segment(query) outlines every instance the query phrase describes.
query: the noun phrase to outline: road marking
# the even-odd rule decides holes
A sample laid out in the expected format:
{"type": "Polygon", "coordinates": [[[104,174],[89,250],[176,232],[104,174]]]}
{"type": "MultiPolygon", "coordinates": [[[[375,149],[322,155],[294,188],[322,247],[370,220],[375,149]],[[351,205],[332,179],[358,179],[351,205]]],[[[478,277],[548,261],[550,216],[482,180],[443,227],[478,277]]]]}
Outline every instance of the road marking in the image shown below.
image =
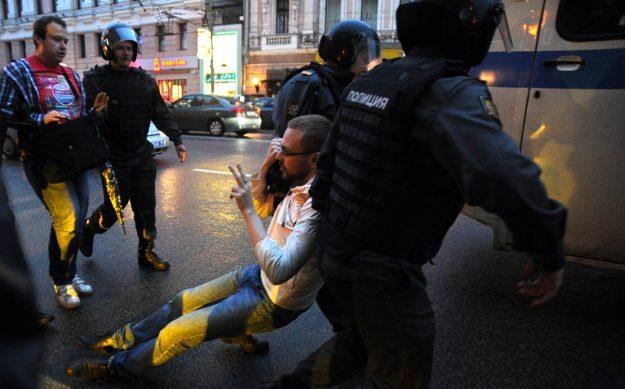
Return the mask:
{"type": "MultiPolygon", "coordinates": [[[[227,171],[221,171],[205,169],[196,169],[198,168],[192,170],[200,173],[217,174],[231,176],[232,174],[231,172],[227,171]]],[[[246,176],[250,177],[251,176],[250,174],[246,174],[246,176]]]]}
{"type": "Polygon", "coordinates": [[[231,173],[229,172],[213,170],[203,169],[194,169],[192,170],[197,172],[204,173],[217,174],[224,175],[231,175],[231,173]]]}
{"type": "Polygon", "coordinates": [[[214,137],[198,135],[185,134],[183,137],[188,138],[192,138],[193,140],[218,141],[247,141],[251,142],[270,143],[272,140],[256,139],[252,138],[224,137],[214,137]]]}

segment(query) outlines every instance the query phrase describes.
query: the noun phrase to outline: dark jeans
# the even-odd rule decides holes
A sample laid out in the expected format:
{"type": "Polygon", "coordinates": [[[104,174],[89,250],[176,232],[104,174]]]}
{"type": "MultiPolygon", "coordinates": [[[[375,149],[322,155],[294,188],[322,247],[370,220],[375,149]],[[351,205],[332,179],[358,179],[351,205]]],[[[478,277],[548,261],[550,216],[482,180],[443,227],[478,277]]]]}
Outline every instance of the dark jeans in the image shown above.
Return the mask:
{"type": "Polygon", "coordinates": [[[55,285],[61,285],[70,284],[76,273],[76,262],[79,242],[84,220],[88,207],[89,195],[88,180],[86,172],[62,182],[54,183],[46,183],[41,172],[41,164],[30,157],[26,157],[24,163],[25,174],[31,186],[48,211],[52,221],[48,247],[50,265],[49,273],[55,285]]]}
{"type": "MultiPolygon", "coordinates": [[[[113,163],[116,177],[118,181],[123,208],[130,202],[134,214],[136,230],[140,240],[142,239],[142,232],[145,228],[152,237],[156,237],[155,212],[156,205],[155,192],[156,167],[153,158],[150,156],[134,166],[126,166],[113,163]]],[[[91,218],[95,225],[100,227],[100,233],[111,227],[117,220],[116,214],[110,201],[104,183],[104,179],[102,182],[105,202],[97,208],[93,213],[91,218]]]]}
{"type": "Polygon", "coordinates": [[[422,388],[428,386],[431,374],[435,331],[433,311],[425,289],[426,282],[419,265],[411,264],[369,251],[361,251],[347,259],[334,257],[326,251],[321,261],[321,269],[326,284],[339,304],[348,314],[351,325],[339,332],[306,359],[300,363],[291,375],[283,378],[283,384],[288,387],[328,386],[338,384],[358,373],[365,364],[373,386],[381,388],[422,388]]]}

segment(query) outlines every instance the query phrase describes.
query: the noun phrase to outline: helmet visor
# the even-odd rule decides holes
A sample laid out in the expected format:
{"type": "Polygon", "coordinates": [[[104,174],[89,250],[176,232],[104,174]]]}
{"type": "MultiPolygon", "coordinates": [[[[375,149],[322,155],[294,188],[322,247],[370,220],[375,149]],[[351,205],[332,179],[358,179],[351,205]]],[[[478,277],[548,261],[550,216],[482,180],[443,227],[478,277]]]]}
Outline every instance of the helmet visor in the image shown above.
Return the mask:
{"type": "Polygon", "coordinates": [[[380,42],[374,38],[365,37],[364,38],[353,42],[355,53],[355,60],[351,67],[351,71],[356,74],[365,72],[369,69],[371,63],[378,63],[381,56],[381,49],[380,42]]]}
{"type": "Polygon", "coordinates": [[[109,43],[113,49],[120,43],[124,41],[129,41],[138,44],[136,33],[133,29],[124,27],[119,27],[121,28],[116,28],[110,31],[108,37],[109,43]]]}
{"type": "Polygon", "coordinates": [[[494,19],[494,22],[498,29],[502,39],[506,52],[510,53],[513,48],[513,43],[505,10],[503,3],[498,3],[493,4],[493,10],[492,14],[494,19]]]}

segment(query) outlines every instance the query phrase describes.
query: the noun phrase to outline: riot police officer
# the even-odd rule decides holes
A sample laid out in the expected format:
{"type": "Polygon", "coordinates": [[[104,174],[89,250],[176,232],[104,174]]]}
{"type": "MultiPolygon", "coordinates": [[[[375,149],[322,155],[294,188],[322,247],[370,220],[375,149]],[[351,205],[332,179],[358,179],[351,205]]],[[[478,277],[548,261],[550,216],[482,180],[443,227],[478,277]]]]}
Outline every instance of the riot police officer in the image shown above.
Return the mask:
{"type": "MultiPolygon", "coordinates": [[[[465,203],[479,206],[502,217],[512,232],[517,248],[532,254],[524,273],[534,281],[519,283],[519,293],[533,297],[533,305],[543,304],[555,295],[562,283],[564,259],[562,248],[566,211],[560,203],[549,199],[539,179],[540,170],[533,162],[520,154],[516,145],[502,130],[497,111],[485,84],[468,76],[467,69],[483,61],[497,27],[506,27],[504,7],[500,0],[417,0],[399,6],[396,13],[398,37],[406,56],[398,60],[383,63],[347,86],[331,133],[319,157],[317,180],[311,189],[313,205],[325,214],[317,235],[324,252],[319,262],[325,283],[344,310],[350,313],[351,326],[337,334],[317,351],[317,363],[309,366],[315,387],[336,384],[354,374],[353,360],[366,357],[368,373],[376,388],[426,387],[430,380],[435,332],[433,311],[425,289],[426,282],[421,266],[436,255],[444,237],[465,203]],[[341,374],[333,375],[318,371],[329,367],[341,374]]],[[[296,386],[292,376],[283,378],[282,384],[296,386]]]]}
{"type": "Polygon", "coordinates": [[[369,64],[380,57],[380,40],[374,29],[364,22],[357,20],[344,20],[336,25],[327,33],[323,35],[318,46],[318,53],[326,63],[322,64],[314,62],[290,74],[277,95],[273,113],[274,129],[274,137],[281,138],[285,132],[288,121],[295,117],[308,114],[320,114],[333,120],[340,101],[340,97],[343,90],[357,75],[366,71],[369,64]]]}
{"type": "MultiPolygon", "coordinates": [[[[151,121],[173,141],[181,163],[186,159],[186,149],[182,142],[181,133],[172,119],[169,111],[160,94],[156,81],[141,68],[130,67],[131,62],[137,57],[139,43],[135,31],[128,25],[121,23],[114,23],[105,28],[101,34],[100,55],[110,63],[102,67],[97,66],[85,73],[84,81],[88,107],[99,92],[105,92],[109,98],[105,136],[111,152],[111,161],[114,167],[120,188],[123,207],[130,201],[135,217],[136,230],[139,239],[138,250],[138,261],[139,265],[157,270],[167,270],[170,264],[161,258],[153,251],[155,238],[157,234],[155,222],[155,188],[156,168],[152,156],[153,147],[147,139],[147,135],[151,121]]],[[[116,217],[113,207],[105,194],[105,202],[86,220],[84,234],[80,248],[85,256],[92,256],[94,234],[102,234],[115,223],[116,217]]]]}

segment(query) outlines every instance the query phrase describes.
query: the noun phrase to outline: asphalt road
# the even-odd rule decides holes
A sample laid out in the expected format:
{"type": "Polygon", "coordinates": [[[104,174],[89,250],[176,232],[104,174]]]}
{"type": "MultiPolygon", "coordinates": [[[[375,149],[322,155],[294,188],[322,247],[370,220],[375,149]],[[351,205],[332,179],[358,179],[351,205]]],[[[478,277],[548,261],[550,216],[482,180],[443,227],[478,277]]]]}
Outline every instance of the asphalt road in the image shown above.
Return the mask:
{"type": "MultiPolygon", "coordinates": [[[[129,236],[125,239],[119,226],[96,238],[93,258],[79,258],[78,271],[94,288],[94,296],[86,297],[79,309],[67,311],[57,306],[48,275],[47,243],[50,225],[47,213],[28,185],[18,161],[5,161],[2,168],[41,309],[58,317],[47,330],[46,353],[41,370],[41,387],[80,387],[84,386],[193,388],[198,387],[223,387],[246,388],[275,379],[293,368],[297,362],[330,336],[331,330],[315,306],[289,326],[274,333],[259,336],[271,343],[270,355],[259,357],[249,356],[232,346],[217,341],[201,345],[132,381],[103,383],[86,382],[66,377],[64,371],[71,360],[94,355],[74,346],[76,335],[103,333],[148,314],[182,289],[210,280],[227,272],[255,262],[245,227],[234,203],[227,198],[233,181],[227,172],[228,163],[241,163],[249,173],[259,164],[268,145],[269,134],[252,134],[244,138],[226,137],[184,136],[190,157],[185,164],[179,163],[173,151],[157,157],[157,252],[173,264],[168,273],[155,273],[140,269],[136,264],[136,239],[130,206],[126,211],[129,236]]],[[[524,259],[520,254],[490,250],[491,233],[489,229],[461,215],[452,228],[433,264],[424,266],[430,283],[429,292],[437,317],[437,338],[432,385],[439,388],[584,388],[594,384],[601,388],[614,370],[625,371],[625,273],[570,263],[561,293],[551,305],[534,310],[515,296],[515,286],[524,259]]],[[[90,211],[102,202],[98,176],[91,176],[90,211]]],[[[364,386],[365,379],[361,376],[342,386],[347,388],[364,386]]]]}

